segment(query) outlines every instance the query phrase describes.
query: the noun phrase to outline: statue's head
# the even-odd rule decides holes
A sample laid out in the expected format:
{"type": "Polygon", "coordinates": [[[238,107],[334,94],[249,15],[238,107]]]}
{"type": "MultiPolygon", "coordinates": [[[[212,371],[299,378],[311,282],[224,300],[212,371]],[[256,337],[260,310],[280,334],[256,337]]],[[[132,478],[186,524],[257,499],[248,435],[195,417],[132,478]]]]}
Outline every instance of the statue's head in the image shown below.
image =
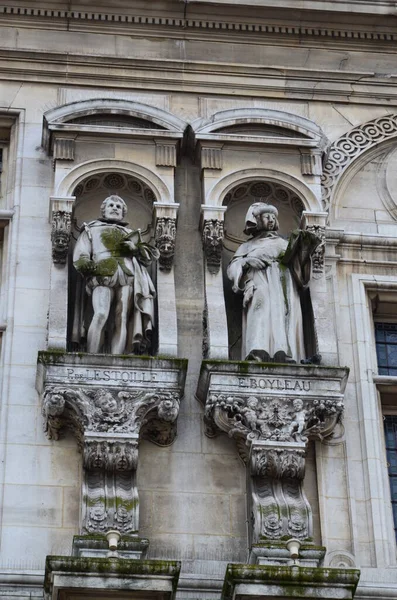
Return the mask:
{"type": "Polygon", "coordinates": [[[125,216],[127,212],[127,206],[125,202],[122,198],[117,195],[111,195],[104,200],[101,206],[101,217],[106,220],[115,222],[119,221],[123,221],[125,216]]]}
{"type": "Polygon", "coordinates": [[[279,229],[278,216],[278,211],[275,206],[261,202],[256,202],[248,209],[245,222],[246,222],[244,233],[249,234],[254,234],[260,231],[276,231],[279,229]]]}

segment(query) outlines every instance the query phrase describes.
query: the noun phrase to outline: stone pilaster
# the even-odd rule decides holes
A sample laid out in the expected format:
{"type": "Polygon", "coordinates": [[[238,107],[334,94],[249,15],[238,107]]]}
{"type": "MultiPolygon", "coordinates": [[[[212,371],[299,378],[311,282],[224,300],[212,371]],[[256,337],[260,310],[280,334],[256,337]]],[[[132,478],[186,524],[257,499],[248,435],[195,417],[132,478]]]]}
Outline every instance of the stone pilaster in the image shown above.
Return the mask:
{"type": "Polygon", "coordinates": [[[225,207],[203,206],[201,212],[201,220],[200,227],[202,234],[203,249],[205,268],[205,292],[206,308],[204,334],[204,343],[208,358],[228,359],[228,334],[226,312],[224,298],[222,266],[222,257],[224,232],[223,228],[225,207]]]}
{"type": "Polygon", "coordinates": [[[175,203],[168,204],[157,202],[154,205],[154,216],[155,242],[160,254],[157,264],[157,286],[158,308],[158,354],[172,356],[178,356],[177,335],[177,322],[175,289],[174,268],[173,269],[175,250],[175,245],[177,229],[177,216],[179,204],[175,203]]]}
{"type": "Polygon", "coordinates": [[[48,347],[55,348],[61,350],[66,350],[67,331],[68,297],[68,256],[71,233],[71,216],[73,205],[76,199],[73,195],[70,197],[50,197],[50,204],[49,219],[51,226],[52,257],[50,281],[49,321],[48,330],[48,347]]]}

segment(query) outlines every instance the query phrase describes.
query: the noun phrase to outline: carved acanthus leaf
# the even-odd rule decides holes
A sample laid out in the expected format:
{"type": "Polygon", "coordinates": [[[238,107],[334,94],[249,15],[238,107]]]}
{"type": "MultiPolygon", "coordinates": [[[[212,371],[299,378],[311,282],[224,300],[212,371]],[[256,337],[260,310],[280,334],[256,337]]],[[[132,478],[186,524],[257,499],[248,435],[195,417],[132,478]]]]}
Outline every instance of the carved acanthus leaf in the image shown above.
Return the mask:
{"type": "Polygon", "coordinates": [[[343,405],[341,401],[336,399],[316,399],[283,397],[251,396],[246,397],[228,396],[221,394],[212,394],[206,404],[205,411],[205,421],[208,428],[212,428],[213,434],[218,430],[226,432],[231,437],[244,439],[248,445],[255,440],[259,440],[306,443],[309,438],[321,439],[331,434],[343,411],[343,405]]]}
{"type": "Polygon", "coordinates": [[[180,396],[178,392],[170,391],[155,392],[135,391],[119,391],[106,388],[89,389],[69,388],[54,386],[46,390],[43,401],[43,415],[45,419],[45,430],[50,439],[58,439],[60,430],[65,427],[73,431],[81,446],[84,433],[105,433],[109,434],[120,433],[128,435],[135,434],[139,435],[141,428],[153,419],[161,423],[165,429],[172,428],[171,425],[177,418],[179,410],[180,396]]]}

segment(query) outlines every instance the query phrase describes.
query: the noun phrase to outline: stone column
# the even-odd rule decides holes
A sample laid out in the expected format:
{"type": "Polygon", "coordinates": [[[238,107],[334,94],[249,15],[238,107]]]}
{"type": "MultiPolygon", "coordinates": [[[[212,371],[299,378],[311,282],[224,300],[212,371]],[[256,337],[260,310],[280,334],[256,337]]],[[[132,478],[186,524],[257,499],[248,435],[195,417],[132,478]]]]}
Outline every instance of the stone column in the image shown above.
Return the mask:
{"type": "Polygon", "coordinates": [[[224,230],[223,226],[226,207],[218,207],[203,205],[201,213],[201,226],[205,268],[205,296],[206,306],[204,340],[207,357],[217,359],[228,359],[229,354],[227,321],[223,285],[222,257],[224,230]]]}
{"type": "Polygon", "coordinates": [[[178,356],[177,322],[175,288],[174,271],[174,263],[175,245],[177,225],[177,215],[179,204],[175,203],[165,204],[158,202],[154,204],[155,236],[155,242],[160,254],[157,264],[157,286],[158,308],[158,355],[178,356]]]}
{"type": "Polygon", "coordinates": [[[51,232],[52,252],[52,258],[50,280],[49,322],[48,331],[48,347],[52,349],[66,350],[67,336],[68,294],[68,257],[69,245],[71,234],[71,218],[72,208],[76,198],[73,196],[69,197],[50,197],[50,211],[49,218],[52,228],[51,232]]]}

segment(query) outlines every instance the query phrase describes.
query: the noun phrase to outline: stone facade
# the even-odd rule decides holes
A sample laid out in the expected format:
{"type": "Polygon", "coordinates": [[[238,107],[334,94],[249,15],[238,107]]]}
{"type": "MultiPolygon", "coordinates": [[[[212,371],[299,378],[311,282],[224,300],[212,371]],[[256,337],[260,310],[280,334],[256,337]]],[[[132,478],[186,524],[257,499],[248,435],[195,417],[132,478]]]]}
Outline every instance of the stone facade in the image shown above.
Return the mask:
{"type": "MultiPolygon", "coordinates": [[[[113,576],[121,595],[187,600],[302,595],[336,598],[397,598],[396,546],[382,415],[395,415],[396,377],[378,371],[374,323],[397,323],[397,99],[395,81],[397,14],[394,0],[278,0],[211,0],[156,2],[134,1],[69,3],[58,1],[7,0],[0,8],[0,365],[0,598],[79,598],[75,594],[102,593],[113,576]],[[247,209],[258,201],[276,207],[283,239],[297,229],[320,240],[305,263],[311,270],[299,298],[303,317],[303,364],[241,360],[244,334],[242,296],[235,292],[225,270],[236,251],[248,239],[243,233],[247,209]],[[103,331],[100,354],[87,354],[86,335],[94,306],[85,281],[71,264],[76,240],[98,216],[101,202],[112,194],[122,197],[128,208],[129,227],[160,256],[147,267],[153,286],[153,325],[145,352],[151,356],[108,354],[113,321],[103,331]],[[124,536],[113,552],[105,538],[110,529],[124,536]],[[292,537],[298,540],[297,556],[286,546],[292,537]]],[[[120,248],[108,250],[122,273],[120,248]]],[[[99,284],[110,291],[109,274],[101,272],[99,284]]]]}

